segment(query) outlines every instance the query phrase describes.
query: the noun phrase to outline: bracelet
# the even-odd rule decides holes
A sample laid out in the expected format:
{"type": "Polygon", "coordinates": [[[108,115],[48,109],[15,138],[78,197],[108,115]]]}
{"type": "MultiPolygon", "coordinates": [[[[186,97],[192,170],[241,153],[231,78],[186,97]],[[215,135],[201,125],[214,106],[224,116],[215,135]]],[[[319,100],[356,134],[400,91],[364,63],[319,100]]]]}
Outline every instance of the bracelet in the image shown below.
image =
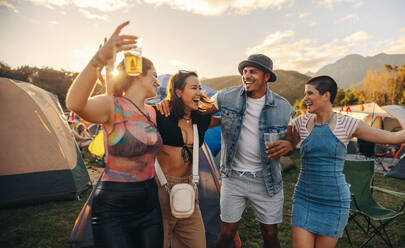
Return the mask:
{"type": "Polygon", "coordinates": [[[90,62],[92,66],[94,66],[96,69],[101,71],[101,70],[107,63],[102,60],[99,56],[97,52],[93,57],[90,62]]]}

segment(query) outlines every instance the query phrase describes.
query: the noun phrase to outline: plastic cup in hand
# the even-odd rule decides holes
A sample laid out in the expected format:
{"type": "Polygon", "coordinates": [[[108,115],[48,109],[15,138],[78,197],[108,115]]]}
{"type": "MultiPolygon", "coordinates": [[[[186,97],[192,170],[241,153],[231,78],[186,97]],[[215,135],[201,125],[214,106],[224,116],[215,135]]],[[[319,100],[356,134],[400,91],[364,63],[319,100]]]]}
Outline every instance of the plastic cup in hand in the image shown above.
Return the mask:
{"type": "Polygon", "coordinates": [[[142,47],[140,46],[129,50],[124,53],[125,67],[126,71],[129,76],[137,76],[142,73],[142,47]]]}
{"type": "Polygon", "coordinates": [[[277,133],[264,133],[264,141],[266,146],[267,146],[272,143],[277,142],[275,141],[279,140],[279,134],[277,133]]]}

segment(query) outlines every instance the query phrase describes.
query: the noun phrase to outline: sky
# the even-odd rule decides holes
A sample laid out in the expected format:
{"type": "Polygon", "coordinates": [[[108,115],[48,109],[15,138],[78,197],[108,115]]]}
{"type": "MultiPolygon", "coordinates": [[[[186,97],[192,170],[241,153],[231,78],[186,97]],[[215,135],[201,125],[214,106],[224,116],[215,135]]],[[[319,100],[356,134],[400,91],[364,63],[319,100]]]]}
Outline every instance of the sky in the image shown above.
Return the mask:
{"type": "Polygon", "coordinates": [[[122,34],[133,34],[143,40],[143,55],[153,61],[158,74],[173,73],[180,69],[195,70],[203,78],[208,78],[238,74],[237,65],[252,53],[262,53],[267,55],[274,61],[274,69],[293,70],[303,73],[310,71],[315,72],[322,67],[350,54],[359,54],[363,56],[373,56],[383,52],[390,54],[405,54],[405,0],[222,0],[0,0],[0,61],[14,68],[24,65],[43,67],[79,72],[84,68],[105,37],[110,37],[117,25],[129,20],[130,24],[122,30],[122,34]]]}

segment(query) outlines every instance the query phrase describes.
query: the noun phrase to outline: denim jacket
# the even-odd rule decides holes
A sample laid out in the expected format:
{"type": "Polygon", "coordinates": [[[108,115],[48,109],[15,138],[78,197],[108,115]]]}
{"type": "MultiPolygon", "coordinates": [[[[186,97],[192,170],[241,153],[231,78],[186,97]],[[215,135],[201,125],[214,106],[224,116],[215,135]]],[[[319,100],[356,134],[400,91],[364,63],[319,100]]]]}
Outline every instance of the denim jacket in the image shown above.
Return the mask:
{"type": "MultiPolygon", "coordinates": [[[[260,157],[263,165],[263,174],[267,190],[270,196],[277,194],[281,190],[283,186],[279,159],[273,160],[269,159],[265,152],[265,148],[263,134],[267,132],[274,132],[279,133],[282,138],[287,129],[290,118],[295,115],[294,109],[286,99],[273,92],[267,88],[266,92],[265,103],[260,115],[259,122],[260,157]]],[[[239,139],[246,108],[246,93],[243,86],[227,88],[218,92],[217,100],[218,108],[221,114],[221,171],[225,176],[230,176],[239,139]]]]}

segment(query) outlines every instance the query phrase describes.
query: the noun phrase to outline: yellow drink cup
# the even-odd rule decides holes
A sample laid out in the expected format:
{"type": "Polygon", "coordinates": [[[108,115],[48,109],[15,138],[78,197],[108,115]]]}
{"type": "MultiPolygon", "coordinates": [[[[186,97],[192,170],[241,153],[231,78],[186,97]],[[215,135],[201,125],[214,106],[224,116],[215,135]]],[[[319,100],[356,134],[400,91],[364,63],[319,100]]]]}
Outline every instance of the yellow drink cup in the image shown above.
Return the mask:
{"type": "Polygon", "coordinates": [[[140,48],[136,48],[132,50],[130,50],[124,53],[125,67],[126,71],[129,76],[137,76],[142,73],[142,56],[140,48]]]}

